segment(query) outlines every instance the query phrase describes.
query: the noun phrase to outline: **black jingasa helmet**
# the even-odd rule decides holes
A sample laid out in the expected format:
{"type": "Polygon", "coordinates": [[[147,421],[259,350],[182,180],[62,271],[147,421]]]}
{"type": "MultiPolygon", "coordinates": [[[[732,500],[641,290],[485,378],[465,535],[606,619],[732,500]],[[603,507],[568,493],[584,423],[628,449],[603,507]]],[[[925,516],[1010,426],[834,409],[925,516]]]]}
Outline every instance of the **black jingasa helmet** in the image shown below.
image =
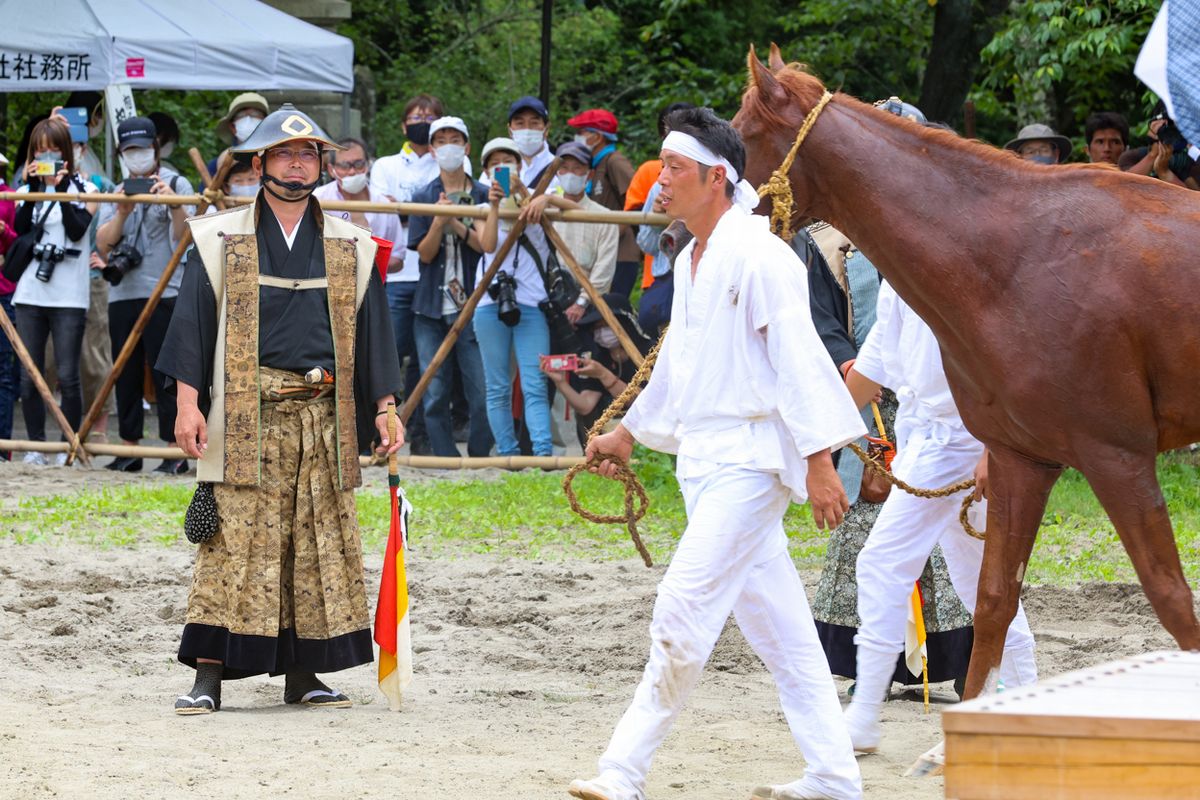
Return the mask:
{"type": "MultiPolygon", "coordinates": [[[[327,149],[340,151],[346,149],[331,140],[312,118],[288,102],[265,118],[246,141],[235,147],[230,148],[230,153],[253,154],[262,156],[271,148],[294,141],[312,141],[316,143],[319,151],[327,149]]],[[[293,201],[282,197],[272,190],[269,184],[274,184],[291,191],[303,191],[310,192],[319,185],[320,179],[307,184],[291,181],[280,181],[269,175],[264,170],[261,181],[264,189],[280,200],[293,201]]]]}

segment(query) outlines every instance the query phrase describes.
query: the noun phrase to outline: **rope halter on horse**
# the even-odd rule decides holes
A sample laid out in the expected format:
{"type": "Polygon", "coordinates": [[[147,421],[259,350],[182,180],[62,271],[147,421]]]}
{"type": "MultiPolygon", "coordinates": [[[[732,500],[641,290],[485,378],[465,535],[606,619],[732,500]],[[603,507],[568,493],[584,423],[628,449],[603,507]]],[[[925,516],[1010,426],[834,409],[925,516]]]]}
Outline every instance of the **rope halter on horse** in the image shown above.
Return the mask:
{"type": "Polygon", "coordinates": [[[796,233],[791,230],[791,222],[794,211],[794,200],[788,175],[800,147],[815,124],[818,117],[833,97],[832,93],[826,90],[816,105],[805,117],[789,152],[780,165],[758,190],[759,198],[770,196],[772,202],[771,223],[771,231],[786,242],[790,242],[796,233]]]}

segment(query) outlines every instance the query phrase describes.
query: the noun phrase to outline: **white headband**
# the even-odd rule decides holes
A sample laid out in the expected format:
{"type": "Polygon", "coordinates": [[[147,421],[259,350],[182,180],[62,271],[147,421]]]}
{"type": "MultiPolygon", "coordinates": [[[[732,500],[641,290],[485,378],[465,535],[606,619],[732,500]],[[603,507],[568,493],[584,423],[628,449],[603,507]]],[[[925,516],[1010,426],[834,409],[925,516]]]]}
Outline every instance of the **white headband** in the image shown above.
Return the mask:
{"type": "Polygon", "coordinates": [[[735,186],[733,203],[747,213],[752,213],[759,203],[759,197],[756,190],[748,181],[739,179],[739,173],[727,159],[717,154],[691,135],[673,130],[665,137],[661,149],[672,151],[706,166],[722,166],[726,171],[726,179],[735,186]]]}

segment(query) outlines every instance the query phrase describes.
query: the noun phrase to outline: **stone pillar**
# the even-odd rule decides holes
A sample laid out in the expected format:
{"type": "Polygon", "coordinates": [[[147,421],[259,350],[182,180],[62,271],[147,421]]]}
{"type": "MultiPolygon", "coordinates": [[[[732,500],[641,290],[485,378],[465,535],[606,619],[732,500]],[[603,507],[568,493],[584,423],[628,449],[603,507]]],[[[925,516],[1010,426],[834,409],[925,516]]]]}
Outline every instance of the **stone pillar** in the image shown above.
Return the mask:
{"type": "MultiPolygon", "coordinates": [[[[343,122],[343,95],[335,92],[307,91],[271,91],[263,93],[273,110],[285,102],[291,102],[310,116],[335,140],[344,136],[362,137],[362,116],[357,99],[358,70],[356,67],[356,92],[351,95],[348,127],[343,122]]],[[[306,22],[335,32],[335,25],[351,17],[351,0],[264,0],[268,5],[306,22]]]]}

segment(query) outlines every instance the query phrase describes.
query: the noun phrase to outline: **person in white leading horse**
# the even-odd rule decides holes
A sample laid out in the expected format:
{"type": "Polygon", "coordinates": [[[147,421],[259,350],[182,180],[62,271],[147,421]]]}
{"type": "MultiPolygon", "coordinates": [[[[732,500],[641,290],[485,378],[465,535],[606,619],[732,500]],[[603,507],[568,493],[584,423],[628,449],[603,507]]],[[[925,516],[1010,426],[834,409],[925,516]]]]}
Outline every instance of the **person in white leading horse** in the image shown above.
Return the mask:
{"type": "MultiPolygon", "coordinates": [[[[969,536],[958,521],[963,494],[927,499],[895,490],[890,493],[857,560],[859,628],[855,637],[857,670],[854,696],[845,716],[856,751],[873,752],[882,739],[879,718],[899,653],[904,651],[907,612],[913,586],[935,546],[940,543],[953,586],[967,610],[974,612],[984,542],[969,536]]],[[[958,481],[976,471],[978,498],[986,489],[985,447],[968,433],[959,415],[944,374],[939,346],[931,330],[885,281],[880,289],[875,324],[847,375],[847,384],[855,401],[861,408],[884,386],[894,389],[899,400],[896,424],[897,455],[892,465],[893,474],[913,486],[936,488],[958,481]]],[[[1037,683],[1033,636],[1021,606],[1008,631],[999,677],[1009,687],[1037,683]]]]}
{"type": "Polygon", "coordinates": [[[613,478],[617,463],[629,461],[635,439],[653,449],[678,454],[677,471],[689,522],[659,587],[650,627],[651,651],[642,679],[599,764],[599,777],[571,782],[570,795],[587,800],[642,800],[651,759],[695,686],[730,613],[776,680],[786,720],[806,761],[805,775],[791,784],[753,789],[754,798],[850,800],[861,797],[861,780],[830,672],[815,630],[803,586],[790,558],[782,520],[790,502],[810,502],[817,526],[833,528],[849,506],[830,453],[864,433],[864,425],[819,339],[811,319],[803,265],[788,246],[770,233],[766,218],[749,215],[759,200],[752,187],[738,178],[746,163],[741,135],[709,109],[688,109],[673,113],[662,148],[661,203],[668,216],[683,220],[695,237],[676,262],[688,272],[674,285],[674,315],[649,382],[618,427],[590,442],[587,457],[608,456],[592,470],[613,478]]]}

